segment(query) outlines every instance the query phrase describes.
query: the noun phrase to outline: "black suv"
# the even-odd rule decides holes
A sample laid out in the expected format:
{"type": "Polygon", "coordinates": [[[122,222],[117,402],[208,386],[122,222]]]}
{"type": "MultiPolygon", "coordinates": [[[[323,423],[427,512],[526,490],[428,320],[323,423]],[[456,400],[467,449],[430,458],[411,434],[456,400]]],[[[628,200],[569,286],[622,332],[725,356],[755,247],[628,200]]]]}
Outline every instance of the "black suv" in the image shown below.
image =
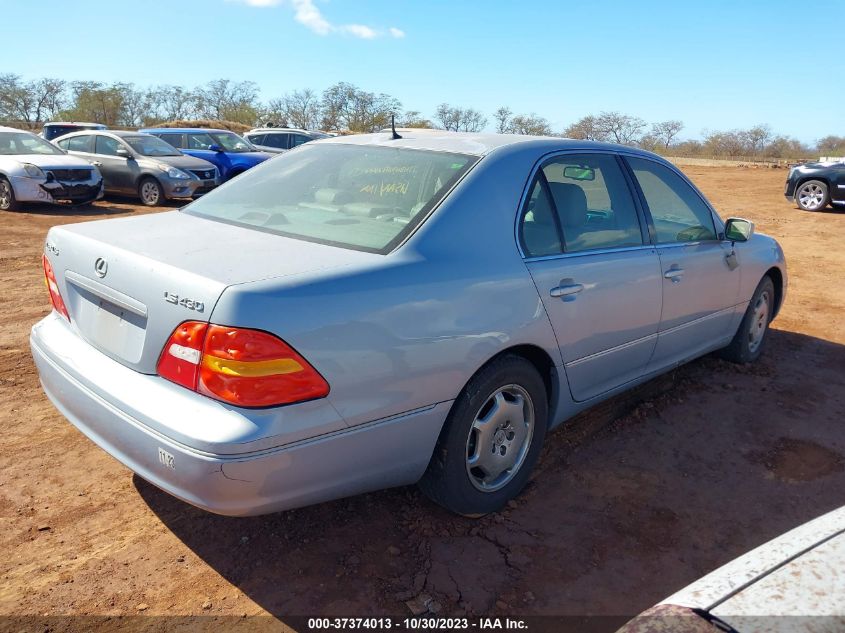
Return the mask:
{"type": "Polygon", "coordinates": [[[818,211],[823,209],[829,204],[836,206],[845,207],[845,160],[837,162],[815,162],[798,165],[791,168],[787,178],[784,194],[787,199],[796,203],[799,208],[809,211],[818,211]]]}

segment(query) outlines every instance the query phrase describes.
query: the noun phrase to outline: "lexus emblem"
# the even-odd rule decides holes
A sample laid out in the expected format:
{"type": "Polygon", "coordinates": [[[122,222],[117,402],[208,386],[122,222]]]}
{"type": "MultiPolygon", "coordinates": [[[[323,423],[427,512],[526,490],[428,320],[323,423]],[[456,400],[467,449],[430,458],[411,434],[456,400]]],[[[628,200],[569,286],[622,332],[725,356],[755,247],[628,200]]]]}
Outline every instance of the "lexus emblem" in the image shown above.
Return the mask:
{"type": "Polygon", "coordinates": [[[94,265],[94,269],[98,277],[102,278],[106,276],[108,269],[108,264],[106,260],[102,258],[97,258],[94,265]]]}

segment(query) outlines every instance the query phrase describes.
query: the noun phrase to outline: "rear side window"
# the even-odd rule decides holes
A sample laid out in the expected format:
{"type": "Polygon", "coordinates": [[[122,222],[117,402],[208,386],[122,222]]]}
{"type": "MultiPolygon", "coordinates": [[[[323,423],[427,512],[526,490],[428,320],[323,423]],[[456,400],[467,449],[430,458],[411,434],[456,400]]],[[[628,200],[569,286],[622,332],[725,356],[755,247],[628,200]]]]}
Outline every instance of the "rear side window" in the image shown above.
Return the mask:
{"type": "Polygon", "coordinates": [[[627,160],[635,175],[653,220],[658,243],[668,243],[713,240],[717,239],[711,210],[693,188],[682,178],[672,170],[658,163],[648,160],[629,156],[627,160]]]}
{"type": "Polygon", "coordinates": [[[93,137],[90,135],[80,135],[68,139],[66,149],[69,151],[92,152],[93,137]]]}
{"type": "Polygon", "coordinates": [[[231,185],[217,189],[186,207],[185,212],[299,239],[377,253],[387,253],[427,217],[429,213],[476,161],[476,157],[460,154],[389,147],[332,144],[324,145],[308,145],[297,151],[283,154],[245,172],[231,185]]]}
{"type": "Polygon", "coordinates": [[[295,147],[313,140],[312,138],[304,135],[298,134],[293,134],[291,140],[291,148],[295,147]]]}
{"type": "MultiPolygon", "coordinates": [[[[282,149],[288,149],[288,144],[289,134],[284,134],[272,133],[266,135],[262,144],[271,147],[282,149]]],[[[248,140],[255,142],[252,138],[248,140]]]]}
{"type": "Polygon", "coordinates": [[[527,256],[542,256],[562,252],[579,252],[607,248],[617,248],[643,245],[643,237],[639,217],[625,177],[614,155],[588,154],[573,154],[554,158],[543,165],[539,171],[521,220],[521,235],[523,250],[527,256]]]}
{"type": "Polygon", "coordinates": [[[184,146],[182,134],[160,134],[159,137],[173,147],[181,149],[184,146]]]}

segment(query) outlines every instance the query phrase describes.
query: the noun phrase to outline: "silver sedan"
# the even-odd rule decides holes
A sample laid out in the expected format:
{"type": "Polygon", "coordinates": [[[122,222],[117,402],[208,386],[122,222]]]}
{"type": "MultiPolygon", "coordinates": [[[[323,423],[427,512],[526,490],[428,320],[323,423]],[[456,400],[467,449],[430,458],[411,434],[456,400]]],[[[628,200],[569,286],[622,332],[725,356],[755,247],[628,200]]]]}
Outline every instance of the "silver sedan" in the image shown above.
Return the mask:
{"type": "Polygon", "coordinates": [[[626,147],[561,139],[416,130],[315,141],[266,162],[179,211],[51,228],[47,238],[44,266],[54,312],[32,328],[31,347],[46,392],[63,414],[87,436],[142,477],[187,502],[226,515],[266,513],[386,487],[417,483],[435,501],[464,516],[495,512],[525,487],[548,432],[585,408],[712,350],[740,364],[756,360],[765,348],[768,327],[785,299],[787,277],[782,248],[743,219],[722,220],[701,193],[671,164],[653,154],[626,147]]]}

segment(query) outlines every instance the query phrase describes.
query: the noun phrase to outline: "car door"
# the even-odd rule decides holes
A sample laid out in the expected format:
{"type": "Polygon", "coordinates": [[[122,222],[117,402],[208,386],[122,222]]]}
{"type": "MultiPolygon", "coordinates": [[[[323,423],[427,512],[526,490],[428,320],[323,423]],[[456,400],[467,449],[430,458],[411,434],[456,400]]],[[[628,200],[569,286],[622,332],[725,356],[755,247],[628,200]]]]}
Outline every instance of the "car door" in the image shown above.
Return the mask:
{"type": "Polygon", "coordinates": [[[536,170],[520,215],[518,237],[522,252],[557,337],[573,399],[580,402],[588,400],[637,378],[644,373],[655,346],[661,311],[661,286],[660,263],[656,250],[648,243],[645,219],[637,205],[622,163],[615,155],[603,153],[560,154],[546,161],[536,170]]]}
{"type": "Polygon", "coordinates": [[[130,150],[117,139],[110,136],[96,135],[94,139],[94,161],[103,176],[106,191],[125,193],[134,190],[133,168],[137,168],[135,161],[124,156],[118,156],[117,151],[121,146],[128,151],[130,150]]]}
{"type": "Polygon", "coordinates": [[[676,170],[649,158],[628,156],[625,160],[631,169],[645,210],[650,221],[661,264],[663,309],[657,345],[650,369],[657,369],[681,362],[702,353],[733,334],[741,273],[738,259],[730,242],[720,239],[712,209],[692,185],[676,170]]]}
{"type": "Polygon", "coordinates": [[[219,144],[210,134],[203,132],[190,132],[185,134],[185,153],[208,161],[216,165],[221,175],[221,180],[227,180],[232,167],[230,158],[228,154],[222,151],[213,151],[209,148],[213,146],[219,146],[219,144]]]}

